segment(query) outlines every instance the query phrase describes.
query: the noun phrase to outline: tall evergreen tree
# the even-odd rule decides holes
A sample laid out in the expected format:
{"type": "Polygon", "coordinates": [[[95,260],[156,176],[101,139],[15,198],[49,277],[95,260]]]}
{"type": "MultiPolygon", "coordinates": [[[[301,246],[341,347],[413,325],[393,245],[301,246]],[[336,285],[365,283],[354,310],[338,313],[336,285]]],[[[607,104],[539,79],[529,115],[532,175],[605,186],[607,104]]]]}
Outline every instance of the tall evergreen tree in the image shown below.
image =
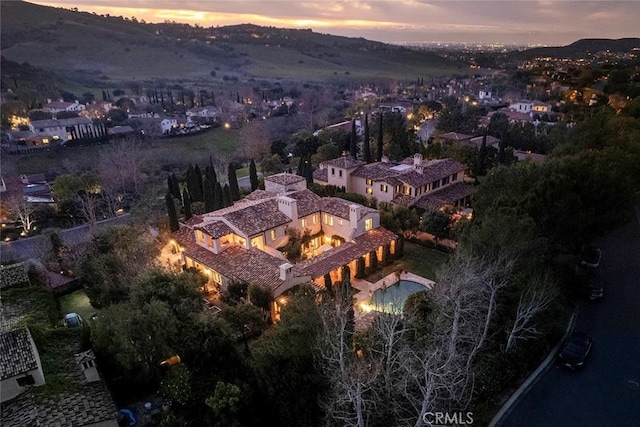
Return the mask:
{"type": "Polygon", "coordinates": [[[221,185],[219,181],[215,184],[214,197],[214,204],[215,210],[225,207],[223,199],[223,190],[221,185]]]}
{"type": "Polygon", "coordinates": [[[183,208],[186,220],[190,219],[193,216],[191,208],[191,199],[189,195],[188,191],[185,187],[183,190],[182,196],[183,208]]]}
{"type": "Polygon", "coordinates": [[[168,175],[167,179],[167,183],[168,189],[167,191],[173,195],[173,186],[172,179],[171,175],[168,175]]]}
{"type": "Polygon", "coordinates": [[[173,172],[170,176],[171,182],[171,191],[174,198],[179,199],[181,195],[178,180],[175,174],[173,172]]]}
{"type": "Polygon", "coordinates": [[[217,181],[217,176],[214,165],[213,164],[212,156],[210,155],[209,163],[208,168],[206,172],[207,177],[215,184],[218,180],[217,181]]]}
{"type": "Polygon", "coordinates": [[[167,207],[168,217],[169,215],[169,223],[170,229],[173,233],[179,229],[179,225],[175,202],[171,194],[167,192],[165,199],[167,207]]]}
{"type": "Polygon", "coordinates": [[[215,210],[215,187],[207,177],[204,177],[203,184],[203,195],[205,208],[205,212],[211,212],[215,210]]]}
{"type": "Polygon", "coordinates": [[[234,162],[230,162],[228,168],[228,178],[231,194],[233,201],[240,200],[240,193],[237,178],[234,162]]]}
{"type": "Polygon", "coordinates": [[[230,187],[228,184],[225,184],[222,194],[223,200],[223,206],[225,207],[233,205],[233,202],[230,187]]]}
{"type": "Polygon", "coordinates": [[[372,161],[370,146],[369,124],[368,121],[368,114],[366,114],[365,117],[364,129],[363,150],[363,160],[367,163],[371,163],[372,161]]]}
{"type": "Polygon", "coordinates": [[[195,173],[193,166],[189,164],[187,171],[187,188],[191,197],[192,201],[197,202],[204,202],[201,187],[195,173]]]}
{"type": "Polygon", "coordinates": [[[350,144],[349,148],[350,154],[354,159],[357,158],[357,139],[356,130],[355,119],[352,119],[351,128],[351,133],[350,144]]]}
{"type": "Polygon", "coordinates": [[[255,191],[258,187],[259,183],[255,161],[252,159],[250,163],[249,170],[250,183],[251,187],[251,191],[255,191]]]}
{"type": "Polygon", "coordinates": [[[196,177],[198,185],[199,185],[201,191],[203,191],[203,176],[201,171],[198,165],[196,164],[194,168],[194,173],[196,177]]]}
{"type": "Polygon", "coordinates": [[[383,154],[383,121],[384,115],[381,110],[379,116],[379,120],[378,135],[377,142],[376,161],[381,161],[383,154]]]}
{"type": "Polygon", "coordinates": [[[486,175],[487,169],[487,160],[488,150],[486,141],[487,139],[487,134],[485,131],[483,138],[478,154],[475,173],[476,177],[486,175]]]}

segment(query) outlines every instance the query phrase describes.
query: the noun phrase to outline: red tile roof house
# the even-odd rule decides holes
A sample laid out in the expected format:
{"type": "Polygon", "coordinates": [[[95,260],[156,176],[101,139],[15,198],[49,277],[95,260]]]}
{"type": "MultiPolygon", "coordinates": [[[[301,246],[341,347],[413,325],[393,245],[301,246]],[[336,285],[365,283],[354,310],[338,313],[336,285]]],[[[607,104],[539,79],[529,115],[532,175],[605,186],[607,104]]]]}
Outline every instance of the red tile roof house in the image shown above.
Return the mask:
{"type": "Polygon", "coordinates": [[[358,258],[365,257],[365,263],[373,251],[381,261],[384,246],[388,245],[389,253],[394,254],[398,236],[380,226],[380,217],[376,210],[338,198],[322,198],[306,188],[305,178],[285,173],[265,177],[265,190],[257,190],[232,206],[194,217],[181,226],[174,236],[180,250],[183,264],[187,267],[194,267],[201,270],[209,277],[211,282],[224,290],[232,280],[242,281],[269,289],[277,298],[298,284],[313,283],[317,290],[324,287],[324,274],[330,274],[334,280],[341,280],[341,266],[350,265],[352,274],[355,274],[355,263],[358,258]],[[287,232],[290,228],[309,231],[312,239],[305,249],[307,259],[293,266],[279,249],[288,242],[287,232]]]}
{"type": "Polygon", "coordinates": [[[437,209],[446,205],[459,206],[466,206],[472,193],[472,187],[463,182],[463,177],[466,167],[461,163],[451,159],[439,159],[425,162],[420,154],[415,154],[413,158],[408,158],[398,163],[389,161],[385,156],[381,162],[368,163],[346,156],[322,162],[319,169],[314,172],[314,182],[323,185],[333,185],[345,188],[347,192],[356,193],[368,197],[374,197],[379,201],[418,207],[425,209],[437,209]]]}

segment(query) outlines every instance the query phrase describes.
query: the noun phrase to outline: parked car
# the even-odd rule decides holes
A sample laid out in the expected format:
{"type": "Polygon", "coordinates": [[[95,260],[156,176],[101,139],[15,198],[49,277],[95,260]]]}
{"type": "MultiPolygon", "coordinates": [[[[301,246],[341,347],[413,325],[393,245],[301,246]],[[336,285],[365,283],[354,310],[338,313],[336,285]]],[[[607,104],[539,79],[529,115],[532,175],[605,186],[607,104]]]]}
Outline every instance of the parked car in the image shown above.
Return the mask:
{"type": "Polygon", "coordinates": [[[581,254],[581,264],[588,267],[595,268],[599,268],[601,259],[602,253],[601,249],[593,246],[583,246],[581,254]]]}
{"type": "Polygon", "coordinates": [[[586,283],[584,289],[586,297],[591,301],[595,301],[603,298],[604,290],[603,286],[602,273],[600,269],[598,269],[593,271],[586,279],[586,283]]]}
{"type": "Polygon", "coordinates": [[[72,328],[79,328],[83,326],[83,321],[80,315],[77,313],[71,312],[73,313],[69,313],[64,316],[64,323],[65,327],[72,328]]]}
{"type": "Polygon", "coordinates": [[[590,353],[593,345],[593,338],[582,332],[574,332],[567,340],[558,356],[558,363],[560,366],[575,370],[582,368],[590,353]]]}

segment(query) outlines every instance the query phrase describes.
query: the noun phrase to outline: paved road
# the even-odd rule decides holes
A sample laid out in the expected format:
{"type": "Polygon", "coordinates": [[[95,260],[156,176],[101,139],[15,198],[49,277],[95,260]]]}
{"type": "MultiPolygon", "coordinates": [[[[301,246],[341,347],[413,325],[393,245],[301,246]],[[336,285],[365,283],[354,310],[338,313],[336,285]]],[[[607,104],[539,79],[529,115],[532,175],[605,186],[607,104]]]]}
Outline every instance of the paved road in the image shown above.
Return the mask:
{"type": "MultiPolygon", "coordinates": [[[[21,259],[30,258],[39,258],[45,253],[50,250],[50,237],[41,235],[35,237],[20,239],[13,241],[0,243],[0,251],[9,251],[21,259]]],[[[73,245],[90,239],[90,230],[88,225],[84,225],[69,229],[65,229],[60,231],[61,238],[66,245],[73,245]]],[[[98,227],[123,224],[130,220],[130,215],[127,213],[117,217],[98,222],[98,227]]]]}
{"type": "Polygon", "coordinates": [[[499,427],[610,426],[640,426],[640,387],[629,381],[640,383],[640,224],[635,222],[619,229],[597,242],[603,250],[602,266],[604,274],[605,295],[603,300],[595,303],[586,302],[581,305],[576,324],[576,330],[583,330],[595,338],[593,352],[583,371],[571,372],[552,366],[535,385],[515,406],[507,418],[501,423],[499,427]]]}

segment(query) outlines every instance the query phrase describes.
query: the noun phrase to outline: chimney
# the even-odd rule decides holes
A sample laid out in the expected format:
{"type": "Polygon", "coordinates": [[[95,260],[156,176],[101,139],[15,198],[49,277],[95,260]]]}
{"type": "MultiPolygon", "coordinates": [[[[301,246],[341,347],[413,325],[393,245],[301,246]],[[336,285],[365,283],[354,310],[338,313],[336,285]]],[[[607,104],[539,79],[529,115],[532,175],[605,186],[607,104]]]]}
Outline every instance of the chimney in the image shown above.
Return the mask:
{"type": "Polygon", "coordinates": [[[279,278],[284,281],[292,277],[292,273],[293,265],[289,263],[284,263],[279,266],[279,278]]]}
{"type": "Polygon", "coordinates": [[[294,221],[298,219],[297,200],[286,196],[277,196],[278,209],[287,216],[294,221]]]}
{"type": "Polygon", "coordinates": [[[422,162],[423,158],[421,154],[417,153],[415,153],[413,159],[413,163],[414,169],[420,173],[424,172],[423,171],[423,164],[422,162]]]}
{"type": "Polygon", "coordinates": [[[50,98],[47,98],[47,102],[48,104],[52,102],[50,98]]]}
{"type": "Polygon", "coordinates": [[[357,222],[361,219],[362,215],[362,206],[357,204],[351,204],[349,207],[349,218],[351,230],[357,227],[357,222]]]}

